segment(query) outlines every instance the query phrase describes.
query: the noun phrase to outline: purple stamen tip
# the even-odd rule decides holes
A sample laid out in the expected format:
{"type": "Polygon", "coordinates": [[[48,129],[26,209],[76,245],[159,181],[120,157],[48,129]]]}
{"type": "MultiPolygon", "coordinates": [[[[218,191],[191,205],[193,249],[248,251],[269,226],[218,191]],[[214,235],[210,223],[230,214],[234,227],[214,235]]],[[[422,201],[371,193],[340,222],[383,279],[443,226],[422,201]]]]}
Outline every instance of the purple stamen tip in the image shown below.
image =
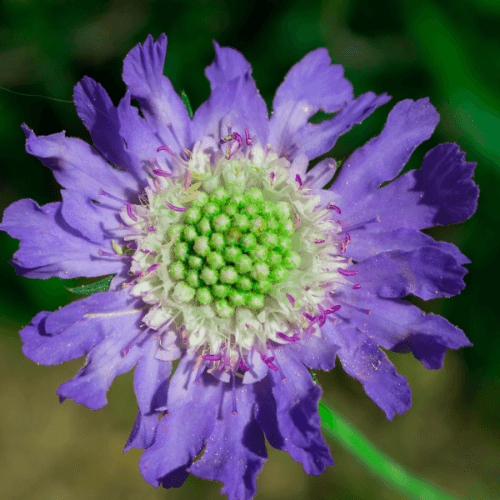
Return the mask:
{"type": "Polygon", "coordinates": [[[296,182],[298,182],[300,187],[299,186],[299,191],[302,190],[303,183],[302,182],[301,176],[298,174],[296,174],[295,179],[296,182]]]}
{"type": "Polygon", "coordinates": [[[286,296],[290,303],[293,305],[295,304],[295,300],[293,296],[288,293],[286,293],[286,296]]]}
{"type": "Polygon", "coordinates": [[[134,215],[132,211],[132,207],[130,203],[127,203],[126,208],[127,214],[132,220],[136,221],[138,220],[136,216],[134,215]]]}
{"type": "Polygon", "coordinates": [[[202,358],[207,361],[218,361],[222,359],[222,355],[220,354],[217,354],[213,355],[203,355],[202,358]]]}
{"type": "Polygon", "coordinates": [[[253,142],[250,136],[249,130],[246,128],[244,129],[245,133],[245,137],[247,146],[252,146],[253,142]]]}
{"type": "Polygon", "coordinates": [[[359,283],[354,285],[353,286],[352,288],[356,290],[361,289],[361,285],[359,283]]]}
{"type": "Polygon", "coordinates": [[[243,139],[242,139],[241,135],[236,132],[234,132],[233,135],[234,135],[234,139],[238,142],[238,148],[236,149],[240,149],[241,148],[243,143],[243,139]]]}
{"type": "Polygon", "coordinates": [[[315,238],[314,241],[315,244],[320,244],[325,242],[327,240],[323,239],[319,239],[315,238]]]}
{"type": "Polygon", "coordinates": [[[285,334],[281,332],[276,332],[278,337],[282,338],[284,340],[292,342],[299,341],[300,339],[300,337],[295,335],[293,336],[288,336],[285,334]]]}
{"type": "Polygon", "coordinates": [[[173,205],[168,202],[166,202],[167,207],[175,211],[180,212],[186,212],[187,210],[186,208],[182,207],[178,207],[173,205]]]}
{"type": "Polygon", "coordinates": [[[164,151],[166,151],[169,155],[174,156],[175,156],[173,152],[166,146],[163,145],[157,148],[157,152],[164,151]]]}
{"type": "Polygon", "coordinates": [[[154,227],[148,224],[147,227],[147,229],[151,232],[157,232],[157,229],[154,227]]]}
{"type": "Polygon", "coordinates": [[[158,176],[165,177],[170,177],[173,175],[161,169],[156,169],[152,171],[152,173],[158,176]]]}
{"type": "Polygon", "coordinates": [[[360,272],[357,270],[345,270],[339,267],[338,269],[337,267],[338,272],[343,275],[348,277],[355,276],[360,272]]]}
{"type": "Polygon", "coordinates": [[[327,205],[327,209],[332,210],[333,210],[340,215],[342,213],[340,208],[332,203],[331,202],[327,205]]]}
{"type": "Polygon", "coordinates": [[[148,268],[146,272],[148,273],[153,271],[157,269],[160,265],[160,264],[156,263],[158,264],[154,264],[148,268]]]}

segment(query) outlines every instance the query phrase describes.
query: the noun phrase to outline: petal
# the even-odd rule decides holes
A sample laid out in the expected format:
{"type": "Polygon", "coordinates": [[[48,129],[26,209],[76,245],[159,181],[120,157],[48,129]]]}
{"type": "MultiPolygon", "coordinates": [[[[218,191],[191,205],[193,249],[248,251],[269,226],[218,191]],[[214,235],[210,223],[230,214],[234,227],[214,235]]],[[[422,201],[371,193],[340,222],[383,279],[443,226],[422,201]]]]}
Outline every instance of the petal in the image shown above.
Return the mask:
{"type": "Polygon", "coordinates": [[[167,404],[169,413],[161,419],[158,427],[155,443],[143,453],[139,463],[140,470],[146,481],[156,487],[161,484],[166,488],[181,486],[190,474],[186,471],[192,464],[195,457],[199,454],[214,428],[221,391],[221,383],[209,374],[205,372],[201,377],[199,385],[195,384],[194,357],[186,355],[180,362],[171,379],[167,404]]]}
{"type": "Polygon", "coordinates": [[[405,378],[397,373],[396,369],[385,353],[375,343],[354,327],[346,323],[339,321],[335,324],[327,320],[322,330],[332,341],[341,346],[338,355],[344,369],[347,373],[361,382],[366,393],[385,413],[388,419],[392,420],[396,412],[400,415],[410,408],[412,402],[411,397],[411,390],[405,378]]]}
{"type": "MultiPolygon", "coordinates": [[[[355,203],[342,205],[342,221],[347,225],[354,225],[361,221],[371,220],[376,216],[381,221],[366,227],[368,231],[386,231],[405,227],[419,229],[445,224],[458,223],[472,216],[477,207],[478,187],[471,179],[476,163],[465,162],[465,155],[456,144],[446,143],[437,146],[426,154],[421,169],[408,172],[364,199],[359,199],[355,203]]],[[[331,189],[336,189],[337,181],[331,189]]]]}
{"type": "MultiPolygon", "coordinates": [[[[227,82],[237,79],[237,86],[231,108],[224,116],[222,124],[231,123],[234,131],[245,137],[244,129],[248,128],[252,137],[257,134],[261,143],[267,142],[268,130],[268,115],[266,103],[261,96],[251,75],[251,67],[242,54],[233,48],[221,47],[214,40],[214,46],[216,53],[216,57],[213,63],[205,69],[205,73],[210,82],[212,92],[219,86],[223,85],[227,82]]],[[[194,129],[198,128],[197,124],[194,129]]]]}
{"type": "Polygon", "coordinates": [[[163,75],[163,71],[167,45],[167,37],[163,34],[153,43],[153,38],[150,34],[144,44],[139,44],[130,51],[124,60],[123,71],[123,80],[127,86],[132,98],[137,100],[140,104],[142,113],[153,130],[168,147],[178,153],[183,147],[190,147],[191,143],[189,131],[190,123],[188,113],[182,101],[175,91],[170,81],[163,75]],[[172,125],[172,133],[167,127],[172,125]]]}
{"type": "Polygon", "coordinates": [[[14,203],[5,210],[0,229],[8,233],[11,237],[21,240],[19,249],[14,255],[14,260],[10,262],[16,269],[16,273],[30,278],[47,279],[55,276],[65,279],[84,276],[93,277],[119,273],[124,265],[122,260],[109,258],[105,259],[98,256],[99,245],[91,242],[66,223],[61,214],[61,203],[51,203],[40,207],[33,200],[25,199],[14,203]]]}
{"type": "Polygon", "coordinates": [[[155,413],[158,408],[164,407],[167,403],[168,386],[172,365],[171,361],[166,361],[155,358],[159,347],[159,340],[152,336],[144,346],[142,355],[135,370],[134,377],[134,389],[140,410],[145,415],[155,413]]]}
{"type": "Polygon", "coordinates": [[[138,415],[130,436],[124,448],[124,452],[134,448],[146,449],[153,444],[158,424],[158,414],[162,412],[167,403],[168,386],[172,365],[171,361],[165,361],[155,358],[159,347],[159,341],[154,335],[149,338],[143,348],[143,352],[134,372],[134,389],[139,407],[138,415]]]}
{"type": "Polygon", "coordinates": [[[376,296],[383,298],[402,298],[412,294],[426,300],[437,298],[450,297],[458,294],[466,286],[462,278],[467,272],[452,255],[444,252],[437,246],[427,246],[407,252],[398,250],[382,253],[363,261],[352,268],[360,272],[354,279],[376,296]]]}
{"type": "Polygon", "coordinates": [[[353,98],[352,87],[349,81],[343,78],[344,71],[341,65],[331,65],[331,61],[326,49],[318,49],[309,53],[299,62],[293,66],[278,89],[273,102],[273,114],[270,121],[269,141],[276,151],[283,152],[294,148],[298,134],[307,124],[308,119],[320,109],[328,113],[337,111],[353,98]]]}
{"type": "Polygon", "coordinates": [[[339,348],[339,346],[333,344],[327,339],[317,337],[313,335],[305,334],[300,341],[290,343],[282,348],[292,353],[306,366],[313,369],[328,371],[334,368],[335,365],[336,353],[339,348]]]}
{"type": "Polygon", "coordinates": [[[231,384],[223,384],[223,397],[213,431],[208,439],[206,448],[201,459],[193,464],[189,469],[191,473],[200,478],[221,481],[224,485],[219,493],[228,495],[228,500],[251,500],[257,492],[256,477],[263,467],[263,462],[267,460],[267,453],[265,445],[264,434],[254,418],[255,396],[252,385],[242,385],[238,378],[235,393],[237,409],[237,414],[232,414],[231,384]]]}
{"type": "Polygon", "coordinates": [[[280,373],[269,371],[270,375],[254,386],[256,391],[257,407],[257,422],[264,431],[269,442],[273,447],[288,452],[294,461],[301,462],[306,473],[310,475],[319,475],[324,472],[327,465],[334,465],[330,450],[322,436],[320,428],[320,418],[318,412],[318,403],[321,396],[321,388],[313,382],[311,375],[299,360],[291,353],[284,349],[275,349],[274,353],[286,378],[282,380],[280,373]]]}
{"type": "Polygon", "coordinates": [[[158,414],[147,415],[143,415],[139,409],[133,428],[124,448],[123,453],[124,453],[134,448],[143,449],[147,449],[153,444],[155,437],[158,424],[158,414]]]}
{"type": "Polygon", "coordinates": [[[146,166],[153,158],[157,157],[160,163],[163,168],[170,169],[171,157],[165,151],[157,152],[157,148],[163,144],[151,127],[139,114],[139,109],[131,105],[131,99],[130,92],[127,91],[125,96],[121,100],[118,106],[117,110],[120,123],[120,135],[124,142],[126,150],[130,156],[133,167],[137,175],[141,177],[143,183],[147,183],[148,179],[146,166]]]}
{"type": "MultiPolygon", "coordinates": [[[[139,324],[131,324],[126,326],[114,317],[107,317],[106,321],[115,322],[121,327],[105,338],[91,350],[87,358],[85,366],[78,371],[74,378],[62,384],[55,393],[60,396],[61,401],[68,398],[79,404],[83,404],[89,408],[97,410],[103,407],[107,404],[106,394],[115,377],[129,371],[134,367],[141,355],[142,349],[137,343],[128,350],[129,346],[140,333],[139,324]],[[127,353],[122,355],[122,351],[127,348],[127,353]]],[[[129,311],[120,313],[127,316],[129,311]]]]}
{"type": "MultiPolygon", "coordinates": [[[[121,135],[122,126],[119,114],[108,95],[102,86],[86,75],[74,88],[74,100],[78,115],[89,131],[95,148],[112,164],[131,173],[137,180],[140,185],[147,186],[147,179],[146,172],[137,169],[137,164],[131,156],[121,135]]],[[[151,150],[151,155],[155,154],[151,150]]]]}
{"type": "Polygon", "coordinates": [[[216,87],[211,93],[209,99],[202,104],[196,111],[193,118],[192,127],[192,136],[197,139],[207,135],[218,139],[227,135],[227,122],[225,118],[236,106],[234,102],[239,84],[239,77],[216,87]]]}
{"type": "Polygon", "coordinates": [[[109,247],[112,239],[120,239],[130,232],[128,228],[120,229],[121,223],[120,212],[114,207],[107,204],[107,198],[100,197],[101,203],[96,203],[78,191],[70,190],[61,190],[63,201],[61,209],[62,218],[73,228],[80,232],[85,238],[96,243],[109,247]]]}
{"type": "Polygon", "coordinates": [[[432,314],[426,314],[408,302],[396,299],[386,299],[377,297],[369,285],[362,282],[361,289],[356,291],[349,291],[344,298],[344,304],[341,310],[343,317],[348,319],[354,326],[368,337],[384,348],[403,353],[410,352],[428,369],[438,369],[442,367],[445,353],[447,348],[454,349],[472,345],[463,332],[448,322],[445,318],[432,314]]]}
{"type": "Polygon", "coordinates": [[[355,125],[360,123],[371,114],[380,106],[388,102],[392,98],[385,93],[378,96],[370,91],[360,96],[356,99],[348,103],[332,118],[324,121],[319,124],[314,124],[308,123],[307,126],[294,135],[294,139],[299,145],[297,152],[292,153],[291,157],[300,152],[304,153],[311,159],[315,158],[330,151],[334,146],[338,138],[347,132],[355,125]]]}
{"type": "Polygon", "coordinates": [[[434,107],[429,103],[429,98],[424,98],[417,101],[405,100],[398,103],[389,114],[387,122],[382,132],[379,136],[372,139],[362,147],[355,151],[344,164],[331,190],[339,196],[340,207],[347,207],[353,204],[376,191],[383,182],[393,180],[407,162],[416,147],[431,136],[439,120],[439,116],[434,107]]]}
{"type": "MultiPolygon", "coordinates": [[[[47,136],[37,136],[24,124],[23,129],[26,135],[26,151],[30,154],[37,156],[44,165],[52,169],[55,177],[59,184],[65,188],[77,190],[91,199],[98,199],[99,188],[101,188],[119,198],[129,201],[134,201],[142,188],[128,172],[113,169],[90,145],[76,138],[66,138],[64,132],[47,136]]],[[[119,207],[120,204],[109,199],[109,203],[119,207]]]]}
{"type": "Polygon", "coordinates": [[[372,232],[367,231],[369,226],[366,226],[362,229],[349,231],[351,239],[346,251],[345,256],[351,258],[356,261],[362,261],[380,253],[392,250],[399,250],[407,252],[425,247],[435,248],[440,250],[444,253],[451,255],[459,265],[469,264],[470,260],[462,254],[456,246],[450,243],[442,241],[437,242],[431,237],[417,230],[404,228],[398,229],[392,231],[372,232]]]}
{"type": "MultiPolygon", "coordinates": [[[[34,362],[44,365],[52,365],[78,358],[86,354],[96,345],[108,336],[118,333],[123,329],[132,329],[144,312],[136,306],[138,300],[125,292],[101,292],[74,302],[52,313],[44,312],[37,314],[30,324],[19,332],[23,343],[23,354],[34,362]]],[[[137,330],[136,335],[141,331],[137,330]]]]}

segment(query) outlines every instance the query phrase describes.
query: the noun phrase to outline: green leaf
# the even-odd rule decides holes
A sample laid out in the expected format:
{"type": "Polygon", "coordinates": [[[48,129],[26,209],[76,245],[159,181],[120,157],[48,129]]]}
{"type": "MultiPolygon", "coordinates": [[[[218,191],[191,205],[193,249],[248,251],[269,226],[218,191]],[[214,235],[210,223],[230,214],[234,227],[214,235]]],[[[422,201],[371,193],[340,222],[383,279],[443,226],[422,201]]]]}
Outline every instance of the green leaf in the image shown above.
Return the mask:
{"type": "Polygon", "coordinates": [[[181,98],[187,110],[188,114],[191,119],[193,118],[193,111],[188,97],[184,90],[181,93],[181,98]]]}
{"type": "Polygon", "coordinates": [[[432,484],[408,471],[381,451],[350,423],[338,414],[324,402],[319,401],[319,412],[321,419],[321,425],[328,435],[339,444],[375,476],[380,479],[390,488],[410,498],[417,500],[458,500],[463,497],[454,496],[449,494],[437,486],[432,484]]]}
{"type": "Polygon", "coordinates": [[[110,275],[102,280],[89,285],[86,285],[72,288],[68,287],[64,287],[69,291],[76,294],[83,295],[89,295],[100,292],[109,291],[110,286],[111,282],[115,275],[110,275]]]}

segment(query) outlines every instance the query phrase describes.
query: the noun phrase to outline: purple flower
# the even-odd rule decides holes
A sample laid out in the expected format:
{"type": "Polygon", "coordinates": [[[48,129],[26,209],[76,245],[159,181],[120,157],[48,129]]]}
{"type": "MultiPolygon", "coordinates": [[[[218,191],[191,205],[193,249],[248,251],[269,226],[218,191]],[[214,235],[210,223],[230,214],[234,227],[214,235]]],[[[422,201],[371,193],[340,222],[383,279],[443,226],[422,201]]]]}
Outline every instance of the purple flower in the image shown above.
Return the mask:
{"type": "Polygon", "coordinates": [[[455,144],[441,144],[426,154],[422,167],[396,178],[416,147],[430,137],[440,118],[428,99],[399,101],[390,112],[383,132],[348,157],[330,189],[322,188],[334,178],[338,164],[332,159],[323,160],[308,171],[308,162],[330,150],[340,136],[391,98],[369,92],[355,99],[341,66],[331,64],[326,49],[313,51],[291,69],[275,96],[271,120],[251,76],[251,67],[238,51],[215,44],[216,60],[205,70],[213,93],[191,118],[163,71],[167,40],[164,35],[134,48],[124,60],[123,77],[128,91],[116,108],[102,87],[87,76],[75,87],[74,98],[78,113],[90,132],[95,148],[63,133],[38,137],[25,125],[26,150],[52,169],[62,188],[62,201],[40,207],[32,200],[19,200],[6,209],[0,228],[21,241],[13,263],[19,275],[40,279],[115,275],[107,292],[97,293],[54,312],[40,312],[21,333],[24,354],[37,363],[51,365],[88,355],[85,366],[56,392],[62,400],[68,398],[96,410],[106,405],[106,393],[115,376],[135,368],[134,387],[140,411],[125,448],[146,448],[139,463],[142,475],[154,486],[179,487],[190,474],[221,482],[229,500],[251,499],[256,493],[256,478],[267,457],[264,436],[274,448],[287,451],[310,475],[320,475],[333,460],[319,428],[318,402],[322,393],[306,368],[332,370],[337,355],[347,373],[361,381],[366,392],[390,419],[411,407],[411,389],[379,347],[398,352],[410,352],[429,369],[441,368],[446,349],[471,345],[464,333],[439,316],[424,313],[403,299],[410,293],[423,299],[452,296],[463,290],[466,258],[453,244],[435,241],[420,229],[467,220],[476,210],[478,188],[471,179],[474,167],[455,144]],[[307,121],[320,109],[336,115],[316,126],[307,121]],[[130,100],[138,100],[143,116],[130,100]],[[173,360],[180,360],[172,375],[173,360]],[[206,445],[202,458],[193,461],[206,445]]]}

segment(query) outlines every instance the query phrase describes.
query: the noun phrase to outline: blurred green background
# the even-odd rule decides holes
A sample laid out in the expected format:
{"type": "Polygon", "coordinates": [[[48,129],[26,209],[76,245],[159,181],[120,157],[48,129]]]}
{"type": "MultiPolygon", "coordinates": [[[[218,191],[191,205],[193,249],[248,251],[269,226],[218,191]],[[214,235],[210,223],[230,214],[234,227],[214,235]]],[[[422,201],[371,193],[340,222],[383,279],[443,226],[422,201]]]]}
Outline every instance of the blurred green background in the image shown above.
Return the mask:
{"type": "MultiPolygon", "coordinates": [[[[442,142],[457,142],[467,153],[467,160],[478,162],[475,179],[481,189],[479,208],[473,219],[457,226],[428,231],[434,238],[455,242],[472,261],[465,291],[456,298],[417,303],[425,310],[442,314],[464,330],[475,346],[447,354],[443,371],[429,372],[409,355],[389,355],[401,373],[407,377],[413,390],[413,408],[390,423],[358,384],[339,369],[317,375],[324,389],[324,399],[352,422],[376,444],[410,470],[468,499],[499,499],[500,456],[499,441],[500,384],[499,365],[500,338],[497,318],[499,271],[493,262],[499,248],[500,138],[500,102],[497,95],[500,73],[500,3],[496,0],[441,0],[437,2],[407,0],[295,1],[262,3],[221,0],[191,1],[4,0],[0,4],[0,86],[18,92],[71,101],[73,86],[86,74],[103,84],[116,105],[126,90],[121,80],[122,60],[129,50],[151,33],[155,38],[164,31],[169,38],[165,72],[178,92],[185,89],[195,109],[209,96],[209,85],[202,71],[214,58],[212,39],[240,50],[252,64],[254,78],[270,109],[274,92],[290,67],[312,49],[326,46],[334,62],[343,64],[357,95],[369,90],[389,93],[395,99],[341,139],[331,155],[341,160],[381,130],[391,106],[400,99],[430,96],[442,119],[433,137],[416,150],[409,167],[418,168],[426,151],[442,142]]],[[[136,415],[131,373],[117,378],[109,394],[109,405],[97,413],[68,401],[60,406],[54,390],[80,368],[82,360],[53,367],[40,367],[23,357],[17,332],[40,310],[53,310],[75,299],[58,279],[38,281],[17,277],[8,262],[19,243],[0,233],[0,271],[3,285],[0,290],[0,497],[8,499],[66,500],[159,498],[180,499],[218,499],[219,484],[190,478],[181,490],[155,490],[142,480],[137,466],[140,450],[120,455],[136,415]]],[[[66,130],[68,135],[90,140],[71,103],[16,95],[0,89],[0,211],[19,198],[32,198],[41,204],[61,199],[50,171],[24,152],[24,136],[19,126],[24,121],[40,135],[66,130]]],[[[335,443],[330,442],[336,465],[317,478],[309,477],[284,453],[270,450],[270,458],[258,480],[258,498],[395,500],[403,498],[372,477],[335,443]]],[[[72,279],[69,286],[84,282],[72,279]]]]}

